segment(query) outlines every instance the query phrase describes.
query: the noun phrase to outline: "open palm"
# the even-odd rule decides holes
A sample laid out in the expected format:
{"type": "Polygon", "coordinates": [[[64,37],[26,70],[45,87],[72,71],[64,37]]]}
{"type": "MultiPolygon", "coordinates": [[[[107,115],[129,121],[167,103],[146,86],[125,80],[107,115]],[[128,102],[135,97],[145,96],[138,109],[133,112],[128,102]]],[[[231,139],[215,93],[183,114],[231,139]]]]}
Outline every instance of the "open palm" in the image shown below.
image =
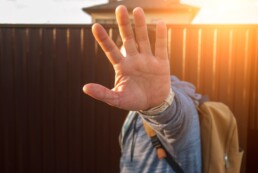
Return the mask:
{"type": "Polygon", "coordinates": [[[84,86],[83,91],[94,98],[116,107],[128,110],[144,110],[159,105],[165,100],[169,93],[170,87],[170,72],[167,51],[167,34],[166,25],[161,22],[157,24],[156,32],[155,55],[152,54],[151,48],[148,36],[143,9],[139,8],[135,8],[133,13],[135,24],[135,35],[134,35],[130,22],[129,16],[126,7],[120,5],[116,10],[116,17],[120,33],[126,53],[126,58],[122,55],[119,49],[108,35],[102,26],[98,24],[94,24],[92,28],[93,34],[99,44],[112,64],[115,71],[115,84],[112,90],[98,84],[89,83],[84,86]]]}

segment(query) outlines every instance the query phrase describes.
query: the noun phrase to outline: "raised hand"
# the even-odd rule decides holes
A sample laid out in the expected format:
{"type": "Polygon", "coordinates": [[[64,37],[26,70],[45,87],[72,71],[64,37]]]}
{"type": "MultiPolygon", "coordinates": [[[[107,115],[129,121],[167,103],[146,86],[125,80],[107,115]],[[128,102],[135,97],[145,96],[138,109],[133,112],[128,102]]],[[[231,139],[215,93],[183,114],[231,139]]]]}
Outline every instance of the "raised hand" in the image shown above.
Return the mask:
{"type": "Polygon", "coordinates": [[[142,9],[138,7],[133,10],[133,15],[135,23],[135,36],[131,25],[127,9],[123,5],[116,8],[116,17],[120,33],[126,53],[125,58],[121,53],[119,49],[111,39],[100,24],[94,24],[92,28],[93,35],[105,53],[107,57],[112,64],[115,71],[115,84],[113,89],[109,89],[101,85],[91,83],[84,86],[82,91],[94,98],[116,107],[127,110],[132,110],[136,111],[141,110],[145,110],[157,106],[163,102],[169,94],[170,88],[170,73],[168,56],[167,51],[167,32],[166,25],[162,22],[158,23],[156,27],[156,36],[155,51],[154,56],[152,53],[147,31],[147,27],[145,21],[144,13],[142,9]]]}

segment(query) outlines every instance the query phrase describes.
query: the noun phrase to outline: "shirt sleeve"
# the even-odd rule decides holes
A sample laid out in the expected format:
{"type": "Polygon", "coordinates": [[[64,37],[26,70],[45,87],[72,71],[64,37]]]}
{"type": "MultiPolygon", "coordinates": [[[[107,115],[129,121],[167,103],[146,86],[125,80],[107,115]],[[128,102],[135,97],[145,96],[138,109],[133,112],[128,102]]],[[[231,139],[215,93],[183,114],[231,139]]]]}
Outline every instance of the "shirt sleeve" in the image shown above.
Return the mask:
{"type": "Polygon", "coordinates": [[[150,116],[146,115],[140,114],[144,121],[146,121],[157,133],[159,137],[166,144],[173,146],[174,149],[178,151],[182,150],[194,140],[199,140],[200,136],[199,135],[199,123],[198,114],[196,109],[196,105],[198,105],[198,101],[202,96],[196,93],[195,92],[195,88],[192,84],[187,82],[181,81],[172,75],[171,80],[172,89],[175,95],[172,104],[163,112],[157,115],[150,116]]]}

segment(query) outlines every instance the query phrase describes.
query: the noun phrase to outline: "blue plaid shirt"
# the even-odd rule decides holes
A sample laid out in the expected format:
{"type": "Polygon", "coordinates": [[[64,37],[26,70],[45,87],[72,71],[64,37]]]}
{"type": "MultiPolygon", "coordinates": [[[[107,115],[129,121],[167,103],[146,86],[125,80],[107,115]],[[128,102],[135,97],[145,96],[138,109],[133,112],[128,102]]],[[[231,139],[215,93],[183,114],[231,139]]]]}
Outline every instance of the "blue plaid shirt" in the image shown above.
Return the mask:
{"type": "Polygon", "coordinates": [[[142,123],[143,119],[147,121],[150,126],[155,129],[162,143],[165,147],[176,159],[181,166],[185,173],[201,173],[201,151],[200,134],[198,114],[194,104],[198,104],[198,100],[201,96],[195,93],[195,87],[190,83],[178,80],[174,75],[171,79],[172,87],[175,94],[174,100],[171,106],[167,108],[164,112],[159,115],[151,116],[146,116],[139,114],[139,116],[134,117],[138,112],[129,112],[122,129],[120,137],[121,151],[122,153],[120,161],[120,172],[125,173],[172,173],[174,172],[164,159],[160,160],[157,158],[156,151],[146,133],[142,123]]]}

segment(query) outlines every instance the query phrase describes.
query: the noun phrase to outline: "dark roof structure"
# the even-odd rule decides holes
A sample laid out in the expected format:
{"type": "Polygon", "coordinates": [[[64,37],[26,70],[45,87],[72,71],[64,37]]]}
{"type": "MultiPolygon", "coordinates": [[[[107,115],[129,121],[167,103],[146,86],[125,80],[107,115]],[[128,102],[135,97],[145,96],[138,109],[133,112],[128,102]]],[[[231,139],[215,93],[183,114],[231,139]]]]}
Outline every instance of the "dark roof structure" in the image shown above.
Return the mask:
{"type": "Polygon", "coordinates": [[[156,12],[160,13],[177,12],[191,12],[194,14],[198,12],[200,8],[192,6],[183,4],[180,4],[179,0],[122,0],[120,1],[115,1],[104,4],[83,8],[83,12],[84,11],[89,14],[96,13],[103,13],[107,12],[109,13],[113,13],[115,9],[118,5],[124,5],[129,9],[127,10],[132,11],[135,7],[139,7],[143,8],[145,12],[156,12]]]}

